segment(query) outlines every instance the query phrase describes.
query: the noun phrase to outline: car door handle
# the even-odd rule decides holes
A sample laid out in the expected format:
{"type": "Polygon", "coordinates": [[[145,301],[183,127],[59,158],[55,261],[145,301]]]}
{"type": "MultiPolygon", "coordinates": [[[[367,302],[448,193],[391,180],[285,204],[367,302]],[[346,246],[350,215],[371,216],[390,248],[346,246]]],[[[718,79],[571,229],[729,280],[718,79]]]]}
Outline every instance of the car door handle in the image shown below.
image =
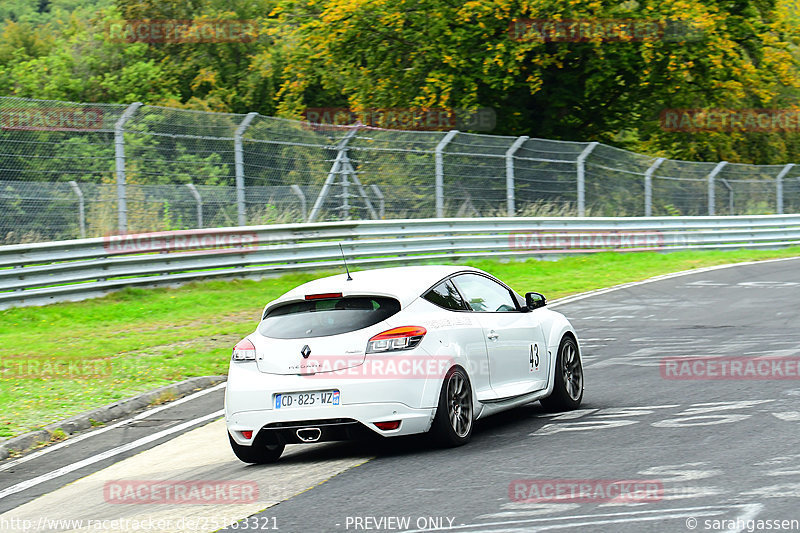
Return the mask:
{"type": "Polygon", "coordinates": [[[493,329],[486,337],[492,340],[496,340],[499,336],[493,329]]]}

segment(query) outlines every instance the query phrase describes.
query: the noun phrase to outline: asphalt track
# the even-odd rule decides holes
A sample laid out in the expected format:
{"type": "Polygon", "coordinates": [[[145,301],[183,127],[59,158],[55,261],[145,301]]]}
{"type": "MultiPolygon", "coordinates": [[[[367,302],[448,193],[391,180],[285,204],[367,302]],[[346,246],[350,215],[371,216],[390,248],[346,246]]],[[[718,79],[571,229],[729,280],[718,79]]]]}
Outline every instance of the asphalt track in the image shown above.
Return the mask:
{"type": "Polygon", "coordinates": [[[469,446],[448,450],[432,449],[420,438],[361,443],[336,443],[290,447],[277,465],[249,466],[238,462],[229,451],[223,423],[219,419],[221,388],[119,423],[63,445],[0,463],[0,531],[212,531],[240,519],[227,531],[503,531],[705,531],[800,530],[800,383],[789,362],[800,359],[800,258],[694,272],[562,302],[554,307],[568,316],[578,331],[583,348],[586,388],[582,410],[554,415],[533,404],[481,421],[469,446]],[[165,503],[117,503],[109,500],[103,487],[121,480],[195,481],[235,480],[258,486],[257,500],[195,505],[165,503]],[[696,379],[675,370],[675,363],[699,357],[733,358],[753,364],[771,356],[785,358],[768,366],[769,379],[743,371],[734,378],[696,379]]]}

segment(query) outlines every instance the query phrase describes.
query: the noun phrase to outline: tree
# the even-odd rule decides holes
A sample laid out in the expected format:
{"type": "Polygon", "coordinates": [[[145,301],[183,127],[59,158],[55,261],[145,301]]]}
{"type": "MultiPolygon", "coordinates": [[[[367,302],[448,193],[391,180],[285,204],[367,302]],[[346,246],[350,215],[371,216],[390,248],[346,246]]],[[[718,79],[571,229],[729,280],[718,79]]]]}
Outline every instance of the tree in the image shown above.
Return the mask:
{"type": "Polygon", "coordinates": [[[324,2],[286,0],[275,9],[283,28],[293,28],[292,37],[298,43],[286,65],[279,94],[279,111],[294,116],[316,99],[320,89],[342,94],[353,108],[387,107],[456,108],[494,107],[498,113],[497,133],[575,140],[598,140],[683,157],[747,159],[764,163],[787,154],[771,140],[711,134],[693,135],[664,132],[659,124],[660,111],[671,108],[728,108],[784,106],[795,103],[799,78],[790,46],[791,28],[777,13],[774,1],[687,0],[610,2],[584,0],[529,2],[498,0],[455,2],[444,0],[331,0],[324,2]],[[517,33],[515,24],[535,30],[539,21],[571,21],[653,24],[658,31],[650,37],[637,37],[621,31],[621,38],[609,38],[608,27],[582,34],[587,39],[542,39],[533,31],[517,33]],[[687,34],[664,35],[677,29],[687,34]]]}

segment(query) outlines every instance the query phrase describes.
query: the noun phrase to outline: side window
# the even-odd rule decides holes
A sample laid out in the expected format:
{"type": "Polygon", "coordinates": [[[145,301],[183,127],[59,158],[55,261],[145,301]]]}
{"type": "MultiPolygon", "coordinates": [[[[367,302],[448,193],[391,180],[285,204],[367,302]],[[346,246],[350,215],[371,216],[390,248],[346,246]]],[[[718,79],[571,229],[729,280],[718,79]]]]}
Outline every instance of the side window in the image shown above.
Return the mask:
{"type": "Polygon", "coordinates": [[[473,311],[484,312],[516,312],[517,308],[509,290],[496,282],[486,277],[472,274],[463,274],[453,278],[455,285],[467,301],[467,303],[473,311]]]}
{"type": "Polygon", "coordinates": [[[436,286],[425,294],[423,298],[436,305],[451,310],[470,310],[459,294],[452,282],[448,280],[436,286]]]}

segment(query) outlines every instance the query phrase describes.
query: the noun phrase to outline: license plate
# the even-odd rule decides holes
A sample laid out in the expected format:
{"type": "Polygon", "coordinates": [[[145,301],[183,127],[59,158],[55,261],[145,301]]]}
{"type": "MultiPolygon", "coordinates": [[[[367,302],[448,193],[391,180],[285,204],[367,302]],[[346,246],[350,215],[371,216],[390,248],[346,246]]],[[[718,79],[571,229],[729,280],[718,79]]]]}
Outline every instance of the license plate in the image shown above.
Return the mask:
{"type": "Polygon", "coordinates": [[[316,391],[297,393],[283,393],[274,395],[274,403],[275,409],[282,409],[303,407],[324,406],[338,406],[340,403],[340,391],[336,390],[328,391],[316,391]]]}

